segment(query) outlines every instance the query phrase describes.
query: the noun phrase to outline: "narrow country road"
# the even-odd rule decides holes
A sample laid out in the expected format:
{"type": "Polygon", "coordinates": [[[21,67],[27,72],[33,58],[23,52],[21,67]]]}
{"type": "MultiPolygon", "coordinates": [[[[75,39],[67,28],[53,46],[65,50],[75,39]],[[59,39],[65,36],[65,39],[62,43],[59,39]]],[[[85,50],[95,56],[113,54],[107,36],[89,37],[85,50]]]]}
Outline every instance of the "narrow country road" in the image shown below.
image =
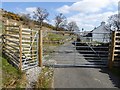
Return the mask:
{"type": "MultiPolygon", "coordinates": [[[[107,68],[98,68],[82,67],[63,67],[59,66],[61,67],[55,67],[54,70],[54,88],[117,88],[119,87],[120,89],[120,79],[117,78],[119,77],[116,77],[109,72],[107,68]]],[[[61,64],[67,64],[69,65],[79,63],[78,61],[74,60],[75,59],[74,54],[75,54],[74,51],[75,53],[73,46],[70,41],[70,43],[68,43],[64,45],[57,49],[59,52],[60,53],[56,53],[53,58],[55,59],[58,65],[61,64]]],[[[86,63],[90,63],[84,60],[78,60],[81,62],[86,63]]],[[[80,54],[78,53],[76,52],[76,54],[80,54]]]]}
{"type": "Polygon", "coordinates": [[[108,70],[104,68],[105,69],[100,70],[102,69],[94,68],[55,68],[54,75],[54,88],[117,88],[119,87],[120,89],[120,79],[119,79],[108,72],[108,70]]]}

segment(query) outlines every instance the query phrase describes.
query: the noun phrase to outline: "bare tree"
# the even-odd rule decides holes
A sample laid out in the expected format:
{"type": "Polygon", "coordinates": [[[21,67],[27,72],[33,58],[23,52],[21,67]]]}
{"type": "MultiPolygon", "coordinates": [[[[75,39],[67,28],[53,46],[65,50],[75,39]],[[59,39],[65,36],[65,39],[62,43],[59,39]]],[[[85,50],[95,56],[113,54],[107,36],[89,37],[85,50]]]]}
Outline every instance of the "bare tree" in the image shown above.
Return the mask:
{"type": "Polygon", "coordinates": [[[67,28],[68,30],[73,32],[74,30],[75,32],[79,31],[79,27],[77,26],[76,22],[72,21],[68,23],[67,28]]]}
{"type": "Polygon", "coordinates": [[[36,9],[37,10],[33,12],[34,14],[33,18],[39,23],[40,29],[42,27],[44,19],[45,20],[47,20],[49,14],[46,9],[43,9],[39,7],[36,9]]]}
{"type": "Polygon", "coordinates": [[[120,14],[117,14],[110,16],[108,20],[108,23],[105,27],[105,29],[113,31],[118,30],[120,30],[120,14]]]}
{"type": "Polygon", "coordinates": [[[57,31],[59,28],[64,28],[66,26],[67,20],[65,16],[61,13],[59,14],[55,17],[55,25],[57,31]]]}

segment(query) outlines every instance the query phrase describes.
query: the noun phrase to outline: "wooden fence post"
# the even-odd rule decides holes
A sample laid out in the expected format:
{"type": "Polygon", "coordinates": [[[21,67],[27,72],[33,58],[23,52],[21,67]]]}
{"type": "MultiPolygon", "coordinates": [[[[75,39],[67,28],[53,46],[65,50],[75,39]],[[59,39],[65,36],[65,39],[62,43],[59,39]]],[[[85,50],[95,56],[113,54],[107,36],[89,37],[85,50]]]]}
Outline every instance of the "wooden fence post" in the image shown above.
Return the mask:
{"type": "Polygon", "coordinates": [[[110,53],[109,64],[109,65],[110,70],[113,66],[114,56],[115,45],[116,33],[115,31],[112,32],[111,43],[110,53]]]}
{"type": "Polygon", "coordinates": [[[20,25],[19,28],[19,46],[20,58],[19,69],[22,70],[22,25],[20,25]]]}
{"type": "Polygon", "coordinates": [[[33,55],[34,53],[33,54],[34,46],[33,48],[34,43],[32,46],[32,42],[34,38],[32,37],[34,36],[33,33],[33,29],[29,29],[31,30],[31,36],[30,40],[31,42],[30,47],[31,45],[31,52],[30,50],[32,60],[35,60],[33,59],[33,55]]]}
{"type": "Polygon", "coordinates": [[[38,33],[39,33],[39,39],[38,43],[39,45],[38,44],[39,48],[38,51],[39,49],[38,53],[39,55],[38,56],[39,62],[39,66],[42,67],[42,27],[40,27],[40,29],[38,33]]]}
{"type": "MultiPolygon", "coordinates": [[[[9,27],[5,27],[5,28],[4,34],[6,34],[4,35],[9,34],[7,30],[9,29],[9,27]]],[[[9,21],[7,19],[6,21],[6,25],[9,25],[9,21]]],[[[5,40],[5,45],[9,42],[5,40]]],[[[7,36],[4,38],[9,38],[7,36]]]]}

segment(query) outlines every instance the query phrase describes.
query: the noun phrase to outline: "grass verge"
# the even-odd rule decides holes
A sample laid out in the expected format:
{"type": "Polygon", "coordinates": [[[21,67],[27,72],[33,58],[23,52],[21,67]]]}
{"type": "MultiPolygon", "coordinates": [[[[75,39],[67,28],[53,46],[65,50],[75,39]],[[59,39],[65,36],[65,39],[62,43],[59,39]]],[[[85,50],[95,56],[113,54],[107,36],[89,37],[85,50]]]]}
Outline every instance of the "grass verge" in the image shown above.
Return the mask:
{"type": "Polygon", "coordinates": [[[42,71],[39,77],[38,81],[35,86],[35,88],[44,88],[44,90],[49,90],[47,89],[52,88],[53,78],[53,68],[49,67],[45,67],[41,69],[43,70],[42,71]]]}
{"type": "Polygon", "coordinates": [[[0,57],[1,61],[0,59],[0,63],[2,63],[2,88],[25,88],[26,84],[26,77],[25,73],[20,71],[15,68],[10,64],[7,62],[6,58],[2,57],[0,57]]]}

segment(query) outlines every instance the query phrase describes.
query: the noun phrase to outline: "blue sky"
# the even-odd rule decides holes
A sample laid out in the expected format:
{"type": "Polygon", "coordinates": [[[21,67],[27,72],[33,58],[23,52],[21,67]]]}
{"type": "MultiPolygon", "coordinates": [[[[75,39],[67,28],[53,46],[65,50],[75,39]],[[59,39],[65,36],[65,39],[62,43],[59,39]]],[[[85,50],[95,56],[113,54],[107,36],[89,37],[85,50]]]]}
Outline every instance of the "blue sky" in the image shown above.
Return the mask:
{"type": "Polygon", "coordinates": [[[116,0],[95,0],[97,1],[91,0],[78,0],[80,1],[72,2],[3,2],[2,4],[2,8],[8,11],[10,11],[16,13],[28,13],[32,14],[32,13],[36,8],[37,7],[46,8],[49,13],[50,14],[48,20],[49,18],[49,23],[55,24],[54,23],[55,14],[56,16],[59,13],[63,13],[67,18],[69,23],[71,21],[75,21],[81,30],[81,28],[84,28],[86,30],[91,30],[95,27],[99,26],[101,21],[107,21],[108,17],[116,13],[118,13],[118,1],[116,0]]]}
{"type": "MultiPolygon", "coordinates": [[[[54,9],[56,9],[63,6],[65,4],[70,5],[73,3],[71,2],[59,2],[61,3],[55,2],[4,2],[2,5],[3,9],[8,10],[6,11],[10,11],[16,13],[33,13],[31,12],[26,11],[27,8],[41,7],[42,8],[47,9],[47,10],[49,13],[50,14],[48,18],[50,19],[48,20],[50,20],[54,19],[55,15],[57,15],[59,12],[54,9]]],[[[67,17],[69,17],[71,14],[69,15],[68,13],[67,17]]],[[[75,13],[71,13],[73,14],[75,13]]]]}

